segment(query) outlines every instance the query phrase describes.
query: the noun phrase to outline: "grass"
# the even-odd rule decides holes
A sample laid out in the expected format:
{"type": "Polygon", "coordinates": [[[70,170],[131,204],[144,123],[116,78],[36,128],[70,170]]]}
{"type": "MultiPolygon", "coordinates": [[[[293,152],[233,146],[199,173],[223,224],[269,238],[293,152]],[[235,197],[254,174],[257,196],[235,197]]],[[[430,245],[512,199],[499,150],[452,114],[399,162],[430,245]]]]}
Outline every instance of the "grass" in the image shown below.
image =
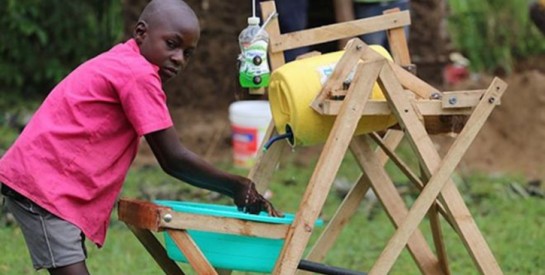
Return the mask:
{"type": "Polygon", "coordinates": [[[466,0],[447,1],[450,14],[448,18],[449,33],[456,49],[468,57],[471,62],[469,67],[476,72],[493,72],[498,69],[507,72],[511,72],[515,60],[530,57],[536,54],[542,54],[545,50],[544,37],[529,19],[528,5],[535,0],[521,0],[515,1],[493,0],[474,1],[466,0]]]}
{"type": "MultiPolygon", "coordinates": [[[[491,249],[503,270],[507,274],[545,274],[545,264],[542,260],[542,245],[545,238],[545,200],[534,197],[525,198],[514,195],[509,188],[509,182],[521,181],[519,176],[495,178],[480,174],[476,174],[457,182],[478,225],[489,244],[491,249]]],[[[326,264],[358,270],[369,270],[394,231],[393,227],[384,211],[378,206],[369,211],[370,200],[365,200],[360,207],[357,214],[346,227],[325,260],[326,264]]],[[[88,265],[93,274],[161,274],[161,271],[143,247],[130,232],[114,215],[104,248],[98,250],[93,244],[87,244],[89,254],[88,265]]],[[[133,197],[143,197],[147,199],[165,198],[165,194],[176,194],[175,198],[194,201],[212,201],[222,204],[230,204],[230,199],[213,197],[208,193],[179,182],[167,176],[154,166],[143,169],[131,169],[122,195],[133,197]],[[156,193],[145,191],[152,186],[161,186],[156,193]],[[160,193],[165,190],[171,190],[170,192],[160,193]]],[[[270,187],[274,195],[271,201],[284,212],[294,212],[297,208],[312,171],[309,167],[300,167],[289,161],[279,167],[272,180],[270,187]]],[[[0,227],[0,274],[26,274],[33,273],[24,242],[19,230],[14,227],[0,227]]],[[[448,253],[452,274],[477,274],[476,268],[460,240],[448,224],[443,221],[444,237],[448,253]]],[[[404,250],[393,268],[391,274],[420,274],[408,252],[404,250]]],[[[338,177],[348,180],[354,180],[360,173],[351,157],[346,157],[338,177]]],[[[331,191],[320,218],[327,221],[331,218],[341,198],[331,191]]],[[[431,236],[428,223],[424,222],[420,228],[431,244],[431,236]]],[[[233,169],[227,162],[218,166],[235,173],[246,174],[245,170],[233,169]]],[[[403,197],[410,203],[414,200],[414,192],[406,192],[403,197]]],[[[185,271],[193,275],[192,269],[186,264],[180,264],[185,271]]],[[[312,244],[323,228],[318,228],[311,238],[312,244]]],[[[398,173],[393,176],[403,186],[403,177],[398,173]]],[[[387,167],[393,173],[397,173],[393,167],[387,167]]],[[[239,271],[234,274],[245,274],[239,271]]]]}
{"type": "MultiPolygon", "coordinates": [[[[496,177],[477,173],[463,177],[453,176],[476,222],[505,274],[545,274],[545,263],[542,256],[545,237],[545,199],[537,197],[522,197],[510,188],[513,181],[524,187],[526,181],[519,175],[507,175],[496,177]]],[[[323,263],[356,270],[369,270],[393,233],[394,228],[380,205],[366,199],[327,255],[323,263]]],[[[114,213],[105,246],[100,249],[88,242],[88,266],[93,274],[163,274],[160,269],[143,247],[114,213]]],[[[122,192],[123,196],[147,199],[167,199],[210,202],[221,204],[231,204],[231,200],[179,182],[163,173],[158,167],[131,168],[122,192]]],[[[271,200],[277,208],[285,212],[296,212],[302,196],[313,171],[315,160],[306,165],[296,161],[295,156],[303,152],[297,151],[286,156],[273,176],[270,186],[273,196],[271,200]]],[[[0,223],[0,274],[19,274],[48,273],[33,271],[27,249],[20,231],[16,226],[6,226],[0,223]]],[[[477,274],[475,266],[459,238],[445,221],[441,221],[452,274],[477,274]]],[[[394,266],[390,274],[416,274],[420,273],[408,252],[404,250],[394,266]]],[[[351,155],[347,155],[336,178],[342,181],[353,182],[361,172],[351,155]]],[[[333,190],[328,196],[320,218],[327,222],[332,217],[342,198],[333,190]]],[[[6,149],[17,136],[17,131],[0,123],[0,151],[6,149]]],[[[407,179],[390,163],[386,168],[397,186],[407,187],[407,179]]],[[[408,164],[414,166],[408,147],[405,143],[398,152],[408,164]]],[[[219,167],[234,173],[245,175],[248,171],[234,168],[229,163],[218,163],[219,167]]],[[[401,194],[409,206],[415,199],[416,192],[409,188],[401,194]]],[[[431,245],[431,235],[428,223],[423,222],[420,228],[431,245]]],[[[311,245],[324,228],[317,228],[311,237],[311,245]]],[[[179,264],[189,274],[195,274],[187,264],[179,264]]]]}

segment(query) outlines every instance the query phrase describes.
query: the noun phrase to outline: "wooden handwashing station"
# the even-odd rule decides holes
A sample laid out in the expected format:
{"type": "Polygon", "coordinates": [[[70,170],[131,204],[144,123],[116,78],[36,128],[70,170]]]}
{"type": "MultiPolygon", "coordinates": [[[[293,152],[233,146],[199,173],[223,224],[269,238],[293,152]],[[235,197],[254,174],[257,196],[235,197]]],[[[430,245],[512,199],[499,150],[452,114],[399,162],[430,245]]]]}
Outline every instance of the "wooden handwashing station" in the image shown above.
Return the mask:
{"type": "MultiPolygon", "coordinates": [[[[152,232],[167,231],[198,274],[224,274],[230,272],[213,267],[186,230],[198,230],[281,239],[285,241],[271,273],[284,275],[306,272],[301,263],[317,263],[321,262],[370,189],[374,191],[396,229],[367,274],[388,274],[403,249],[407,248],[422,274],[451,274],[440,224],[441,216],[457,234],[465,246],[478,272],[486,274],[502,274],[502,271],[467,207],[451,176],[463,156],[501,98],[508,85],[496,77],[486,89],[480,90],[442,92],[411,73],[412,65],[403,28],[411,23],[408,11],[391,10],[380,16],[329,25],[281,35],[277,17],[265,27],[270,36],[269,60],[273,73],[284,66],[283,52],[290,49],[353,37],[377,31],[387,31],[392,55],[391,60],[358,39],[351,39],[330,75],[308,105],[314,114],[332,119],[331,129],[324,135],[325,143],[292,223],[287,225],[278,225],[221,217],[214,217],[176,212],[169,208],[152,203],[123,199],[119,203],[119,218],[124,221],[167,274],[183,274],[179,266],[167,256],[165,249],[152,232]],[[355,183],[308,253],[304,255],[316,222],[331,188],[342,161],[349,148],[363,172],[355,183]],[[392,161],[420,191],[410,209],[405,203],[384,167],[388,159],[392,161]],[[454,140],[444,157],[439,154],[430,137],[434,133],[451,131],[451,118],[466,117],[454,140]],[[403,138],[407,140],[420,164],[420,171],[414,172],[398,157],[395,150],[403,138]],[[384,129],[360,133],[358,124],[381,116],[392,117],[395,125],[386,124],[384,129]],[[434,248],[430,247],[419,227],[427,214],[430,223],[434,248]],[[372,96],[376,84],[384,96],[381,100],[372,96]],[[346,80],[352,73],[351,82],[347,85],[346,80]],[[378,145],[376,150],[372,149],[374,144],[378,145]]],[[[255,166],[250,170],[249,177],[255,181],[261,191],[265,190],[283,153],[290,145],[286,142],[275,142],[269,149],[258,154],[255,166]]],[[[263,18],[276,12],[274,1],[261,2],[263,18]]],[[[271,121],[265,140],[286,130],[271,121]]],[[[329,271],[325,268],[324,274],[342,274],[342,272],[329,271]]],[[[272,106],[273,91],[268,91],[272,106]]]]}

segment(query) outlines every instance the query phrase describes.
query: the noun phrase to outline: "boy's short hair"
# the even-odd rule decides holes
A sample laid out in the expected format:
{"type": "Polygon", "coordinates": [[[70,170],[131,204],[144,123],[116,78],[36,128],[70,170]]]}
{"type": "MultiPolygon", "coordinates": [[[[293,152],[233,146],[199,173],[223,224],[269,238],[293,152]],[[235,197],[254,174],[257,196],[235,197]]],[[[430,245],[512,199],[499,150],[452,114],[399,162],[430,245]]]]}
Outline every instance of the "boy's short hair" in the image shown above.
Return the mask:
{"type": "Polygon", "coordinates": [[[138,20],[139,22],[141,21],[145,22],[150,25],[155,24],[157,20],[164,18],[160,15],[166,11],[170,11],[176,8],[184,12],[189,12],[192,18],[196,19],[196,15],[193,10],[185,1],[181,0],[151,0],[145,7],[141,13],[138,20]]]}

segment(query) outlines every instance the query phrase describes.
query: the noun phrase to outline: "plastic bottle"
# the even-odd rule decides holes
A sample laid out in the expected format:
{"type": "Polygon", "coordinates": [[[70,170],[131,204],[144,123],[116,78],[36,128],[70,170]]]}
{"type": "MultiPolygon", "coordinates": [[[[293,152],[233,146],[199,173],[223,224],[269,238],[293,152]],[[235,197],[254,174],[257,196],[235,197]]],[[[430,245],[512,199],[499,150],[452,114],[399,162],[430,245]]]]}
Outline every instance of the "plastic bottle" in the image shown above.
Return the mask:
{"type": "Polygon", "coordinates": [[[267,58],[267,53],[269,37],[266,31],[259,26],[260,21],[259,17],[248,17],[248,26],[239,34],[239,43],[241,51],[241,55],[239,57],[240,62],[239,75],[239,81],[242,87],[249,88],[260,88],[268,86],[270,78],[270,71],[267,58]]]}

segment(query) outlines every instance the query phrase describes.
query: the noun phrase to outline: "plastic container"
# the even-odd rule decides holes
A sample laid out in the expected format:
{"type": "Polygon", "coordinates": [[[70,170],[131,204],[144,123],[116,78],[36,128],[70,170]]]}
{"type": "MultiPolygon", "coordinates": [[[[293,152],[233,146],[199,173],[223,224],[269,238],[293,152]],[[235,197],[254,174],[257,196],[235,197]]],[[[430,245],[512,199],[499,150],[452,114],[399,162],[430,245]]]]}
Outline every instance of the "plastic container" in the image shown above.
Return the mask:
{"type": "MultiPolygon", "coordinates": [[[[187,231],[212,266],[223,269],[270,273],[273,269],[282,247],[284,243],[284,239],[274,239],[210,232],[191,230],[187,231]]],[[[175,211],[187,213],[233,218],[275,224],[291,224],[294,218],[294,214],[287,214],[283,217],[271,217],[265,212],[255,215],[239,212],[235,206],[229,206],[189,202],[169,201],[155,201],[155,203],[169,207],[175,211]]],[[[165,233],[165,244],[168,256],[173,260],[187,263],[187,259],[179,249],[167,233],[165,233]]],[[[315,225],[321,226],[324,221],[318,220],[315,225]]]]}
{"type": "Polygon", "coordinates": [[[268,126],[272,119],[269,102],[265,100],[253,100],[251,101],[239,101],[232,103],[229,107],[229,116],[232,132],[233,162],[235,167],[244,168],[251,168],[254,164],[257,153],[262,144],[268,126]]]}
{"type": "Polygon", "coordinates": [[[247,88],[260,88],[268,86],[270,79],[270,71],[267,58],[267,53],[269,37],[266,31],[259,26],[260,21],[259,17],[248,17],[248,26],[242,30],[239,36],[239,42],[241,53],[240,57],[239,80],[242,87],[247,88]]]}
{"type": "MultiPolygon", "coordinates": [[[[343,55],[345,51],[339,51],[294,61],[287,63],[274,71],[271,76],[270,85],[268,89],[268,97],[276,128],[279,134],[285,134],[289,128],[294,135],[292,146],[309,146],[319,144],[326,141],[337,117],[332,115],[321,115],[309,106],[320,91],[322,87],[332,73],[338,61],[343,55]]],[[[376,115],[363,117],[359,122],[355,134],[359,135],[386,129],[397,123],[394,115],[376,115]]],[[[386,100],[379,85],[375,83],[371,95],[372,100],[386,100]]],[[[375,45],[369,47],[391,61],[390,55],[383,47],[375,45]]]]}

